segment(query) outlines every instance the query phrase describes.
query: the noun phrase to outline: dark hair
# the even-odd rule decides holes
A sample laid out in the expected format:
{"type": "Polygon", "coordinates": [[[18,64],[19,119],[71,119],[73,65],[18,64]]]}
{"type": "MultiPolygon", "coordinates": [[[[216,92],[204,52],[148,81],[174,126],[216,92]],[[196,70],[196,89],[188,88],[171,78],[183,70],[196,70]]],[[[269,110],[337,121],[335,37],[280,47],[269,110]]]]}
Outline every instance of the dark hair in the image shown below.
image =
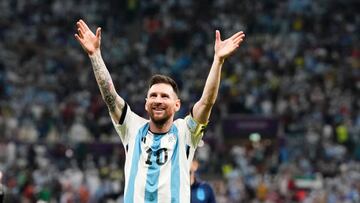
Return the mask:
{"type": "Polygon", "coordinates": [[[155,84],[163,83],[171,85],[173,89],[177,96],[179,93],[179,92],[177,84],[173,79],[169,77],[164,75],[157,74],[153,76],[152,77],[149,82],[149,89],[155,84]]]}

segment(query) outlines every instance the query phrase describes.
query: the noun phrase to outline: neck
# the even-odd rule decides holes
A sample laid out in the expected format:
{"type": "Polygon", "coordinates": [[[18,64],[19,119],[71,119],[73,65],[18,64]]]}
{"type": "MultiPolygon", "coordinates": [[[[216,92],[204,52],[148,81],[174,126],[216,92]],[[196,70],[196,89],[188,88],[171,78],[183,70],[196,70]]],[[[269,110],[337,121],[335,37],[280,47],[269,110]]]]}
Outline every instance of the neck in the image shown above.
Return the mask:
{"type": "Polygon", "coordinates": [[[167,133],[170,129],[173,123],[173,119],[169,119],[169,120],[165,122],[166,123],[160,125],[155,123],[151,120],[150,121],[149,125],[150,125],[149,127],[151,132],[156,133],[167,133]]]}

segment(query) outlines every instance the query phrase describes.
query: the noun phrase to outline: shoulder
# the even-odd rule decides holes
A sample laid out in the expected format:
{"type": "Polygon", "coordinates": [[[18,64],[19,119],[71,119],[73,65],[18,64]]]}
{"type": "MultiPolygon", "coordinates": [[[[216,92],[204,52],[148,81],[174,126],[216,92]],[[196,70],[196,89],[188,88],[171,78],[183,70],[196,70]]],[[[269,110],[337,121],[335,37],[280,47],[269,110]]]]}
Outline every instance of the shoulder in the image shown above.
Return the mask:
{"type": "Polygon", "coordinates": [[[174,124],[177,126],[186,127],[190,129],[194,129],[200,124],[190,115],[188,115],[184,118],[179,118],[174,121],[174,124]]]}
{"type": "Polygon", "coordinates": [[[121,116],[119,124],[121,125],[132,124],[138,124],[142,126],[142,125],[148,121],[148,120],[140,116],[133,111],[127,103],[124,108],[124,110],[122,116],[121,116]]]}
{"type": "Polygon", "coordinates": [[[111,119],[116,131],[120,137],[123,143],[124,144],[128,144],[130,140],[134,140],[133,139],[137,134],[139,130],[143,126],[149,121],[145,119],[133,112],[128,104],[125,104],[126,107],[124,107],[121,117],[119,121],[115,121],[112,116],[111,119]]]}
{"type": "Polygon", "coordinates": [[[200,187],[206,190],[206,191],[210,191],[211,192],[212,191],[212,187],[211,186],[208,182],[204,181],[199,181],[199,187],[200,187]]]}
{"type": "Polygon", "coordinates": [[[178,119],[174,120],[174,124],[177,125],[185,123],[185,119],[183,118],[176,118],[178,119]]]}

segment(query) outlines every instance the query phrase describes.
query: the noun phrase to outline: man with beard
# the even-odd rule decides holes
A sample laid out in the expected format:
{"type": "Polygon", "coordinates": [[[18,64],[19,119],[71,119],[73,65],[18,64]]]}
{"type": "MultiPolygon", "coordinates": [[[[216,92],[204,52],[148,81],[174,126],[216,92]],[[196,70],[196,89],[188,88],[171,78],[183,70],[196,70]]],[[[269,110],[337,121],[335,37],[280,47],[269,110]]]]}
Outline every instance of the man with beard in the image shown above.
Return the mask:
{"type": "Polygon", "coordinates": [[[163,75],[156,75],[151,78],[145,104],[145,109],[149,115],[149,119],[142,118],[133,112],[128,104],[117,94],[110,75],[102,58],[100,50],[101,34],[101,28],[97,28],[95,35],[82,19],[76,23],[77,29],[75,37],[88,55],[91,61],[93,69],[100,91],[109,111],[113,123],[125,149],[126,156],[125,167],[125,179],[124,202],[129,203],[157,202],[170,203],[190,203],[190,166],[197,146],[200,141],[209,118],[212,107],[215,102],[218,92],[220,81],[221,69],[225,59],[239,47],[245,36],[243,32],[238,32],[226,40],[221,40],[219,31],[216,31],[214,48],[215,52],[213,63],[206,81],[204,89],[200,100],[195,103],[190,114],[183,119],[174,120],[174,115],[180,108],[180,102],[177,85],[171,78],[163,75]]]}

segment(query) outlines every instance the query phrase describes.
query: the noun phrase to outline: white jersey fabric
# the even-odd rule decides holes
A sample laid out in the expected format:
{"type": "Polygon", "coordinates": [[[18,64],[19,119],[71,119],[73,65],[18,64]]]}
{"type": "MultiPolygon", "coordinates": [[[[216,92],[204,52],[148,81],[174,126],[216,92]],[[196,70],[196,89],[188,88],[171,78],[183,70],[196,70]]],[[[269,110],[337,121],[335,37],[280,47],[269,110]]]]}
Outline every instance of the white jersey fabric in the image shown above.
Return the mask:
{"type": "Polygon", "coordinates": [[[203,134],[203,129],[198,130],[199,124],[189,115],[182,119],[175,120],[169,132],[162,134],[156,134],[149,131],[149,120],[143,118],[132,112],[126,103],[120,125],[113,121],[115,128],[121,139],[124,146],[126,155],[125,167],[125,179],[124,202],[127,203],[190,203],[190,168],[195,150],[203,134]]]}

